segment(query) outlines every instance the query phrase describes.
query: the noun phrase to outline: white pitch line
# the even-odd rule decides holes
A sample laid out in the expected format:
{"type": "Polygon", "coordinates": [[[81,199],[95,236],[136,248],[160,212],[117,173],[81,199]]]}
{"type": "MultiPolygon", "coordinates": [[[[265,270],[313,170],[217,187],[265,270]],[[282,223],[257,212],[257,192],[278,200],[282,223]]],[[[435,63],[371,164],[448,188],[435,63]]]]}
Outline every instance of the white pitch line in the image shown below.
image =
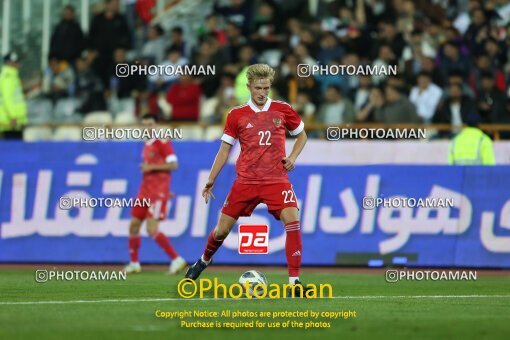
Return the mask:
{"type": "MultiPolygon", "coordinates": [[[[177,298],[147,298],[145,299],[120,299],[98,300],[79,300],[57,301],[10,301],[0,302],[0,305],[32,305],[55,304],[70,304],[93,303],[118,303],[141,302],[154,302],[177,301],[211,301],[218,300],[216,301],[227,300],[261,300],[263,299],[251,298],[241,298],[237,299],[227,298],[193,298],[189,299],[177,298]]],[[[412,295],[406,296],[408,295],[394,296],[381,295],[377,296],[344,296],[326,297],[322,299],[430,299],[453,298],[510,298],[510,295],[412,295]]],[[[293,299],[289,297],[284,299],[293,299]]]]}

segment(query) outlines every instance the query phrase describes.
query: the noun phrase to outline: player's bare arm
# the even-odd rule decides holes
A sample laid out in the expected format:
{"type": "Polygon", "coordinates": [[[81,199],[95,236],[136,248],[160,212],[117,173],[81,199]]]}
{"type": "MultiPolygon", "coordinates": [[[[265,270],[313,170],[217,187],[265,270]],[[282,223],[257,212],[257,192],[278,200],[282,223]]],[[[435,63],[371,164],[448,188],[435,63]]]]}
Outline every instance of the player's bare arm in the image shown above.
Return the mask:
{"type": "Polygon", "coordinates": [[[288,157],[283,157],[282,161],[284,168],[288,171],[292,171],[295,167],[295,163],[298,157],[302,151],[307,141],[307,136],[305,131],[304,130],[297,134],[296,137],[296,142],[294,143],[292,151],[288,157]]]}
{"type": "Polygon", "coordinates": [[[233,146],[223,141],[213,163],[209,177],[205,187],[202,192],[202,195],[205,199],[206,205],[209,201],[209,197],[216,199],[212,191],[215,181],[221,170],[226,163],[228,159],[232,147],[233,146]]]}
{"type": "Polygon", "coordinates": [[[170,163],[161,164],[157,164],[141,163],[140,166],[142,172],[161,171],[172,171],[177,169],[178,167],[178,162],[168,162],[170,163]]]}

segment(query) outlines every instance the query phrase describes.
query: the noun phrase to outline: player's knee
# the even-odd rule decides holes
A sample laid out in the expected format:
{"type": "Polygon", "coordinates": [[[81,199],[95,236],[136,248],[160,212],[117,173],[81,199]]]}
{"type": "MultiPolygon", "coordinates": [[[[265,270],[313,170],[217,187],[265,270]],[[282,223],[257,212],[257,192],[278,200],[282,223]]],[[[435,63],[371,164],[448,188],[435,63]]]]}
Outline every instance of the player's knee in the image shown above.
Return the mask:
{"type": "Polygon", "coordinates": [[[150,237],[154,237],[158,232],[158,230],[157,226],[147,226],[147,233],[148,233],[150,237]]]}
{"type": "Polygon", "coordinates": [[[140,224],[135,223],[131,223],[129,227],[129,231],[131,235],[134,235],[139,234],[140,230],[140,224]]]}
{"type": "Polygon", "coordinates": [[[228,235],[230,231],[229,229],[221,226],[217,226],[215,229],[214,234],[214,236],[217,240],[221,240],[225,239],[228,235]]]}

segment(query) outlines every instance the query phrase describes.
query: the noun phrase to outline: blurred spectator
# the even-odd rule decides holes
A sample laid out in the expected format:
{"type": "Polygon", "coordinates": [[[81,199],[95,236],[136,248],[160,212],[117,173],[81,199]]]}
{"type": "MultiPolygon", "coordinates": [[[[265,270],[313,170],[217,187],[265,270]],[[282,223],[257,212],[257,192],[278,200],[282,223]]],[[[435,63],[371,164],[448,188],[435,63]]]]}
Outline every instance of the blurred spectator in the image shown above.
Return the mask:
{"type": "Polygon", "coordinates": [[[383,106],[385,101],[383,89],[377,86],[372,86],[370,89],[368,101],[357,111],[356,116],[356,120],[362,122],[371,122],[375,120],[375,111],[383,106]]]}
{"type": "Polygon", "coordinates": [[[143,93],[146,87],[146,78],[144,75],[124,73],[123,68],[117,69],[117,64],[125,64],[128,69],[130,64],[126,58],[126,50],[122,48],[117,48],[114,52],[114,64],[109,73],[109,89],[107,92],[107,96],[114,96],[119,99],[130,98],[139,99],[141,94],[143,93]]]}
{"type": "Polygon", "coordinates": [[[322,35],[320,49],[317,55],[317,59],[320,64],[328,64],[334,60],[338,60],[344,55],[345,51],[343,47],[339,45],[338,41],[335,35],[331,32],[327,32],[322,35]]]}
{"type": "Polygon", "coordinates": [[[355,122],[355,111],[352,103],[349,98],[344,97],[341,91],[338,87],[332,85],[328,87],[325,96],[325,103],[320,106],[316,120],[317,122],[329,125],[335,125],[355,122]]]}
{"type": "MultiPolygon", "coordinates": [[[[194,55],[191,63],[198,66],[203,65],[203,66],[214,65],[217,70],[222,70],[224,62],[226,58],[223,53],[219,48],[217,39],[211,36],[200,43],[198,50],[194,55]]],[[[208,98],[214,96],[218,88],[220,80],[215,74],[211,74],[205,75],[196,78],[202,89],[204,95],[208,98]]]]}
{"type": "Polygon", "coordinates": [[[243,36],[247,36],[250,32],[253,10],[252,11],[253,4],[253,0],[230,0],[230,5],[225,6],[221,6],[218,4],[219,0],[214,0],[213,13],[222,15],[227,22],[233,22],[241,28],[243,36]]]}
{"type": "Polygon", "coordinates": [[[224,68],[225,71],[237,74],[235,82],[235,94],[238,104],[245,103],[250,99],[250,93],[246,85],[247,83],[246,73],[249,65],[250,65],[256,62],[255,53],[251,46],[245,45],[240,49],[239,56],[239,62],[234,65],[229,65],[224,68]]]}
{"type": "Polygon", "coordinates": [[[220,85],[215,96],[214,101],[215,102],[213,114],[208,118],[208,122],[215,123],[223,123],[224,120],[226,120],[226,116],[233,106],[237,106],[237,102],[235,96],[235,91],[234,86],[235,80],[235,76],[228,73],[224,73],[221,78],[220,85]]]}
{"type": "Polygon", "coordinates": [[[378,100],[375,104],[374,121],[391,124],[404,123],[420,123],[421,119],[417,114],[414,105],[402,94],[400,89],[390,85],[386,85],[384,90],[385,96],[383,101],[378,100]]]}
{"type": "Polygon", "coordinates": [[[356,110],[357,111],[358,111],[369,102],[370,93],[371,87],[371,77],[367,75],[364,75],[359,77],[359,85],[354,95],[354,106],[356,110]]]}
{"type": "Polygon", "coordinates": [[[188,53],[186,44],[183,37],[183,31],[182,27],[174,27],[171,31],[170,42],[171,40],[170,48],[173,49],[178,49],[184,57],[189,57],[187,53],[188,53]]]}
{"type": "Polygon", "coordinates": [[[204,27],[200,28],[198,35],[199,40],[202,40],[210,36],[214,37],[217,40],[218,46],[222,47],[227,44],[228,38],[226,30],[220,27],[218,23],[218,16],[213,14],[209,14],[206,18],[204,27]]]}
{"type": "Polygon", "coordinates": [[[3,59],[3,63],[0,74],[0,131],[5,139],[22,139],[22,128],[27,122],[26,102],[18,72],[20,65],[20,60],[17,54],[13,52],[8,52],[3,59]]]}
{"type": "Polygon", "coordinates": [[[303,91],[309,93],[311,98],[318,98],[320,95],[319,90],[320,90],[316,82],[312,76],[298,75],[297,71],[299,60],[295,54],[290,53],[283,58],[285,58],[281,65],[280,73],[274,86],[277,90],[280,96],[287,102],[296,102],[299,91],[303,91]]]}
{"type": "Polygon", "coordinates": [[[78,112],[84,114],[94,111],[102,111],[106,109],[106,104],[103,93],[103,86],[101,80],[94,72],[87,61],[86,56],[76,59],[76,73],[75,96],[79,101],[79,105],[78,112]]]}
{"type": "Polygon", "coordinates": [[[75,85],[75,75],[70,65],[65,61],[59,61],[55,56],[50,56],[48,63],[48,67],[44,74],[42,85],[42,93],[54,103],[59,99],[68,97],[74,95],[75,85]]]}
{"type": "Polygon", "coordinates": [[[442,50],[439,55],[439,67],[445,77],[453,70],[458,70],[462,75],[463,79],[467,79],[469,68],[469,64],[468,59],[461,55],[458,47],[455,43],[451,42],[447,42],[442,46],[442,50]]]}
{"type": "Polygon", "coordinates": [[[195,83],[191,77],[187,75],[182,75],[179,79],[177,83],[173,84],[168,90],[166,97],[167,102],[171,105],[171,121],[198,121],[200,114],[199,110],[200,106],[201,89],[199,85],[195,83]]]}
{"type": "Polygon", "coordinates": [[[505,106],[506,102],[505,94],[495,87],[495,79],[491,72],[481,74],[481,87],[478,96],[477,105],[478,111],[485,123],[509,123],[509,116],[505,106]]]}
{"type": "Polygon", "coordinates": [[[488,54],[481,54],[476,57],[476,67],[472,68],[470,74],[469,81],[472,88],[478,94],[481,90],[481,75],[484,73],[491,73],[495,81],[495,87],[501,91],[505,91],[506,87],[505,75],[500,68],[493,69],[491,64],[491,60],[488,54]]]}
{"type": "Polygon", "coordinates": [[[226,30],[228,41],[227,39],[227,44],[223,49],[226,53],[227,61],[234,64],[239,62],[239,56],[240,48],[246,44],[246,38],[242,35],[240,27],[232,22],[227,24],[227,28],[226,30]]]}
{"type": "Polygon", "coordinates": [[[161,63],[165,57],[165,43],[164,32],[163,28],[159,25],[154,25],[149,28],[147,36],[148,40],[144,45],[142,49],[141,56],[148,60],[152,63],[157,64],[161,64],[161,63]]]}
{"type": "Polygon", "coordinates": [[[417,86],[413,87],[410,94],[410,100],[416,107],[417,114],[420,116],[425,123],[430,123],[435,113],[438,104],[440,100],[442,95],[442,91],[440,87],[432,83],[430,74],[423,72],[418,75],[417,82],[417,86]]]}
{"type": "Polygon", "coordinates": [[[449,85],[455,84],[459,85],[462,89],[463,96],[464,95],[466,95],[472,98],[476,97],[473,91],[470,87],[469,87],[467,83],[465,83],[463,78],[461,72],[456,70],[453,70],[449,73],[447,81],[447,86],[443,94],[445,97],[448,93],[449,85]]]}
{"type": "Polygon", "coordinates": [[[303,43],[299,43],[294,47],[294,52],[298,58],[300,64],[314,65],[317,63],[315,59],[310,55],[309,50],[307,45],[303,43]]]}
{"type": "MultiPolygon", "coordinates": [[[[378,70],[384,67],[388,67],[390,65],[395,65],[397,64],[395,60],[395,55],[390,45],[384,44],[380,44],[378,51],[378,56],[372,64],[373,67],[377,67],[378,70]]],[[[387,76],[384,74],[376,74],[372,76],[372,82],[377,85],[381,84],[385,80],[387,76]]]]}
{"type": "MultiPolygon", "coordinates": [[[[178,80],[178,74],[173,74],[160,73],[148,76],[149,87],[148,88],[150,92],[164,91],[166,92],[169,86],[170,86],[178,80]]],[[[168,66],[170,70],[178,68],[188,64],[188,60],[182,56],[181,51],[177,48],[169,48],[167,51],[167,58],[160,64],[164,67],[168,66]]]]}
{"type": "Polygon", "coordinates": [[[64,7],[61,21],[57,25],[54,30],[51,38],[50,47],[50,54],[61,60],[65,60],[69,63],[73,64],[75,59],[79,57],[84,47],[84,36],[79,24],[75,19],[75,11],[73,5],[68,5],[64,7]]]}
{"type": "Polygon", "coordinates": [[[146,25],[150,23],[154,16],[153,13],[156,3],[157,0],[136,0],[135,9],[138,16],[143,22],[146,25]]]}
{"type": "Polygon", "coordinates": [[[285,38],[284,31],[284,22],[278,14],[275,7],[266,1],[262,1],[259,5],[256,14],[255,13],[253,32],[250,37],[252,46],[260,53],[269,49],[275,49],[279,47],[281,42],[283,42],[285,38]]]}
{"type": "Polygon", "coordinates": [[[314,114],[316,113],[316,106],[311,100],[309,93],[305,91],[298,92],[298,94],[295,101],[289,104],[301,115],[302,119],[305,124],[313,122],[314,118],[314,114]]]}
{"type": "Polygon", "coordinates": [[[454,127],[460,128],[467,121],[468,117],[472,117],[477,116],[474,101],[469,97],[462,94],[462,87],[458,84],[454,83],[449,86],[448,95],[444,101],[441,104],[434,117],[434,123],[441,123],[450,124],[454,127]]]}
{"type": "MultiPolygon", "coordinates": [[[[379,23],[379,32],[378,39],[381,44],[391,46],[392,50],[395,54],[396,58],[399,59],[403,51],[406,44],[402,34],[396,30],[395,23],[390,20],[386,20],[379,23]]],[[[375,52],[379,52],[377,48],[375,52]]]]}
{"type": "Polygon", "coordinates": [[[131,44],[130,39],[131,37],[125,16],[119,13],[119,0],[105,0],[105,11],[94,16],[91,23],[89,35],[90,47],[99,51],[98,66],[98,75],[102,77],[104,84],[108,85],[108,76],[111,66],[113,57],[113,53],[116,48],[129,48],[131,44]]]}

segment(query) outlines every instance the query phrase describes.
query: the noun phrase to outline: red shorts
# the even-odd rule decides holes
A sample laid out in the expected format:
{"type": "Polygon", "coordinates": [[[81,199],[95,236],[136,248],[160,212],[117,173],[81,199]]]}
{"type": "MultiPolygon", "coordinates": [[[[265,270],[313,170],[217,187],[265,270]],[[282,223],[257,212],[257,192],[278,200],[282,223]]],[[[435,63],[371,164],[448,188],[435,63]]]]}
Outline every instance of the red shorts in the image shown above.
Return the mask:
{"type": "Polygon", "coordinates": [[[259,203],[264,203],[268,206],[268,210],[278,221],[280,218],[280,214],[283,209],[289,207],[294,207],[298,209],[297,198],[290,183],[262,184],[242,184],[235,181],[226,199],[222,209],[223,213],[233,218],[237,219],[241,216],[250,216],[259,203]]]}
{"type": "Polygon", "coordinates": [[[163,193],[155,193],[147,197],[137,196],[137,199],[141,200],[144,198],[149,198],[150,202],[150,207],[144,206],[134,206],[131,211],[131,216],[141,220],[155,218],[153,219],[164,220],[166,216],[167,203],[168,199],[168,191],[163,193]]]}

